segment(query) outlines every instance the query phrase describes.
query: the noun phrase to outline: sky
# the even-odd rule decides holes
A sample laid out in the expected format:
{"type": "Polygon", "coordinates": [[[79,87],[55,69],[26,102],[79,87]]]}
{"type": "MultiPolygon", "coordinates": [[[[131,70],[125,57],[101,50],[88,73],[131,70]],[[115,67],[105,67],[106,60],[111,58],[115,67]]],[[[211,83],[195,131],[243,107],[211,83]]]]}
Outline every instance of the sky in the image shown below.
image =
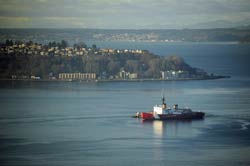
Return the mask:
{"type": "Polygon", "coordinates": [[[89,28],[112,29],[171,29],[198,28],[231,27],[246,25],[250,24],[250,0],[0,0],[0,28],[89,28]]]}

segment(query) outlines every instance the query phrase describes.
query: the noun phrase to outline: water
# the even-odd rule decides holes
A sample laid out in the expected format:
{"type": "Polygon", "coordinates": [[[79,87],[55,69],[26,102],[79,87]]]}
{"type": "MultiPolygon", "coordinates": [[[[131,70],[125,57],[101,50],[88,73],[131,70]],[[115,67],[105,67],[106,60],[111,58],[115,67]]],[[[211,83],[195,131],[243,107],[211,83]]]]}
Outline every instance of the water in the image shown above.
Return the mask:
{"type": "MultiPolygon", "coordinates": [[[[73,83],[69,82],[0,82],[0,161],[2,165],[83,165],[162,165],[250,165],[250,87],[249,70],[238,75],[235,69],[220,61],[221,67],[216,68],[207,64],[208,69],[217,73],[224,71],[228,73],[234,73],[231,79],[192,81],[144,82],[73,83]],[[171,121],[165,122],[161,121],[145,122],[129,117],[136,112],[149,111],[153,105],[160,103],[161,95],[164,90],[166,102],[172,105],[177,103],[181,106],[187,106],[195,110],[201,110],[207,113],[204,120],[188,121],[171,121]]],[[[200,51],[205,45],[188,44],[180,46],[180,51],[188,53],[184,55],[197,66],[216,61],[213,57],[206,56],[204,52],[185,52],[187,48],[200,51]],[[199,53],[201,60],[195,60],[199,53]]],[[[245,58],[243,62],[247,61],[249,57],[248,46],[230,45],[209,45],[205,47],[220,53],[218,57],[233,56],[232,50],[245,58]]],[[[169,47],[175,50],[176,45],[171,46],[167,45],[162,53],[167,52],[169,47]]],[[[245,71],[237,63],[239,71],[245,71]]]]}
{"type": "Polygon", "coordinates": [[[157,55],[165,56],[172,55],[177,55],[183,57],[186,62],[192,66],[204,69],[208,72],[217,74],[234,76],[235,77],[250,77],[250,64],[249,66],[250,58],[250,46],[246,44],[240,44],[233,42],[217,42],[213,43],[205,42],[199,43],[181,42],[177,43],[151,42],[97,42],[90,41],[86,43],[90,46],[94,43],[101,48],[132,49],[145,49],[157,55]]]}

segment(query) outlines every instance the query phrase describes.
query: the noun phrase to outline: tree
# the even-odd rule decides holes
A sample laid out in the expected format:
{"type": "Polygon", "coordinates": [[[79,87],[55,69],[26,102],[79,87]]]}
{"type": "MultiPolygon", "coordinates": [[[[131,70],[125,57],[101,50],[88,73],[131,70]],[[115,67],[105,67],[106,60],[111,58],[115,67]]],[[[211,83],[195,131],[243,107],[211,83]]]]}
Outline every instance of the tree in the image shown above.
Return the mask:
{"type": "Polygon", "coordinates": [[[8,38],[5,43],[6,46],[12,46],[13,45],[13,41],[12,40],[8,40],[8,38]]]}
{"type": "Polygon", "coordinates": [[[136,60],[127,60],[125,66],[125,70],[131,72],[138,73],[139,71],[139,62],[136,60]]]}
{"type": "Polygon", "coordinates": [[[75,44],[74,43],[73,47],[78,49],[79,50],[81,48],[87,48],[87,46],[84,42],[80,42],[75,44]]]}
{"type": "Polygon", "coordinates": [[[64,48],[68,47],[68,42],[64,40],[62,40],[61,43],[61,47],[64,48]]]}
{"type": "Polygon", "coordinates": [[[160,66],[160,59],[158,58],[153,58],[155,59],[151,59],[148,64],[149,65],[147,71],[145,72],[145,76],[148,77],[159,78],[160,76],[160,69],[161,71],[160,66]]]}
{"type": "Polygon", "coordinates": [[[92,47],[95,51],[97,48],[96,44],[93,44],[92,47]]]}
{"type": "Polygon", "coordinates": [[[112,60],[108,63],[107,68],[107,70],[109,74],[114,75],[118,73],[120,69],[120,63],[118,61],[114,61],[112,60]]]}
{"type": "Polygon", "coordinates": [[[10,41],[7,39],[5,43],[6,46],[10,46],[10,41]]]}

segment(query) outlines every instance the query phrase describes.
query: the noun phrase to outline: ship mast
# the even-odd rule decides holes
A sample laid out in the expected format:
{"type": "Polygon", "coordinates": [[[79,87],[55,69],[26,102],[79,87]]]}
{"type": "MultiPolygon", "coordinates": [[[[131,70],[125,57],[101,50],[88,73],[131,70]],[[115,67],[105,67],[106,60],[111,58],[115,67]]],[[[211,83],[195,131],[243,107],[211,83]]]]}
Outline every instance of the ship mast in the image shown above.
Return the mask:
{"type": "Polygon", "coordinates": [[[165,98],[163,94],[162,99],[162,104],[165,104],[165,98]]]}

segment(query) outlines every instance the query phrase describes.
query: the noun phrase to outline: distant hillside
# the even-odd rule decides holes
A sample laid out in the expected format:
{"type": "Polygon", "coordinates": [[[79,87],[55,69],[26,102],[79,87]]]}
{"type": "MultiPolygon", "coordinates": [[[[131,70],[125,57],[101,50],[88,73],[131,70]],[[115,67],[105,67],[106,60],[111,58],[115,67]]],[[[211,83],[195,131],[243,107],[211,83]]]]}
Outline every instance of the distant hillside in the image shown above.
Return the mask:
{"type": "Polygon", "coordinates": [[[4,43],[7,39],[11,39],[15,41],[19,40],[23,41],[27,41],[31,40],[38,43],[47,43],[51,41],[61,41],[62,39],[67,40],[71,44],[81,41],[137,41],[160,42],[175,42],[179,41],[192,42],[212,42],[225,41],[223,42],[241,41],[250,35],[250,29],[248,26],[244,26],[244,28],[229,28],[207,29],[187,29],[177,30],[173,29],[161,30],[114,30],[92,29],[0,29],[0,42],[4,43]]]}
{"type": "Polygon", "coordinates": [[[247,25],[249,30],[250,20],[248,19],[243,19],[245,20],[236,21],[222,20],[206,21],[198,23],[196,23],[190,26],[190,29],[215,29],[215,26],[218,30],[218,28],[227,29],[225,28],[230,28],[247,27],[247,25]]]}
{"type": "Polygon", "coordinates": [[[31,42],[27,43],[18,43],[14,44],[11,40],[5,43],[7,44],[0,46],[0,78],[30,78],[30,76],[38,76],[44,79],[48,79],[52,76],[58,76],[59,73],[95,73],[98,77],[113,78],[119,78],[119,72],[124,71],[136,74],[138,78],[161,78],[161,71],[177,71],[185,73],[185,77],[190,78],[204,78],[208,76],[207,73],[199,69],[194,68],[188,65],[181,57],[175,56],[169,56],[163,57],[155,55],[145,50],[132,50],[98,49],[96,46],[88,47],[84,44],[75,44],[74,47],[67,47],[67,42],[65,41],[58,43],[53,42],[48,45],[42,45],[31,42]]]}

